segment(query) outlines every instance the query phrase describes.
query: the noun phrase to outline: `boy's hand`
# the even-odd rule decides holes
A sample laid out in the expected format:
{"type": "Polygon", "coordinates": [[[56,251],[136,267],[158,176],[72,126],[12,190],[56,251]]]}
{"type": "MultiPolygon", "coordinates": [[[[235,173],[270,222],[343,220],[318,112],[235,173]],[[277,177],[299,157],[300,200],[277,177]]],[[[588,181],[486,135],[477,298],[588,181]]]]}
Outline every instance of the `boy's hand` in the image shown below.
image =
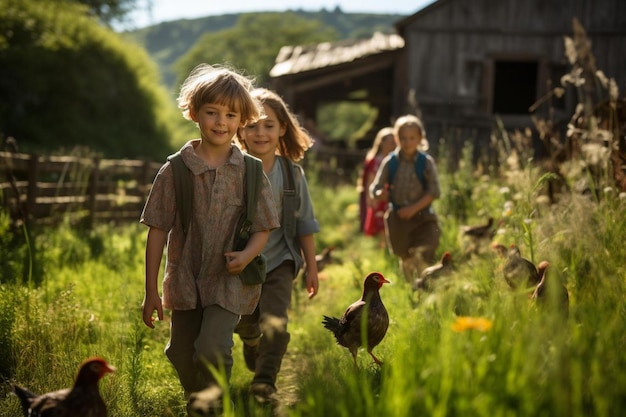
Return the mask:
{"type": "Polygon", "coordinates": [[[236,251],[232,252],[228,252],[224,254],[226,261],[226,265],[228,272],[232,275],[239,275],[248,264],[251,260],[246,257],[243,251],[236,251]]]}
{"type": "Polygon", "coordinates": [[[314,273],[308,273],[307,271],[306,278],[306,287],[308,295],[308,298],[311,299],[317,295],[319,287],[319,281],[318,276],[317,269],[315,269],[314,273]]]}
{"type": "Polygon", "coordinates": [[[146,294],[143,301],[142,306],[143,320],[146,325],[151,328],[154,328],[154,321],[156,320],[153,314],[156,309],[158,320],[163,321],[163,310],[161,298],[157,295],[150,295],[150,296],[146,294]]]}

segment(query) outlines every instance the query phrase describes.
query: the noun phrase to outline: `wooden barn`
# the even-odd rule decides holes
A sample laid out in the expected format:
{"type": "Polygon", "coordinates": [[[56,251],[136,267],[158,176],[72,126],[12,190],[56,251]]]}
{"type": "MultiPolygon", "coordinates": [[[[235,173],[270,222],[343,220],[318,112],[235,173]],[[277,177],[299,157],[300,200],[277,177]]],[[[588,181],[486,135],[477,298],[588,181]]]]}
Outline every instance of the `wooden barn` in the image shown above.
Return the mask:
{"type": "MultiPolygon", "coordinates": [[[[570,70],[564,47],[564,36],[572,36],[574,18],[578,20],[587,33],[597,68],[616,81],[622,95],[626,88],[626,1],[619,0],[438,0],[395,24],[397,34],[389,35],[377,34],[369,40],[322,44],[312,47],[287,46],[280,51],[271,74],[274,87],[304,120],[315,120],[316,108],[322,103],[338,100],[364,100],[379,109],[379,116],[370,138],[378,128],[390,123],[400,114],[416,111],[422,115],[431,144],[435,145],[442,136],[457,144],[467,140],[486,141],[497,120],[501,120],[507,129],[531,126],[529,108],[560,83],[561,77],[570,70]],[[354,94],[365,89],[367,94],[354,94]]],[[[564,98],[551,102],[555,120],[564,122],[573,114],[576,98],[564,98]]],[[[546,106],[538,108],[536,112],[548,111],[546,106]]]]}

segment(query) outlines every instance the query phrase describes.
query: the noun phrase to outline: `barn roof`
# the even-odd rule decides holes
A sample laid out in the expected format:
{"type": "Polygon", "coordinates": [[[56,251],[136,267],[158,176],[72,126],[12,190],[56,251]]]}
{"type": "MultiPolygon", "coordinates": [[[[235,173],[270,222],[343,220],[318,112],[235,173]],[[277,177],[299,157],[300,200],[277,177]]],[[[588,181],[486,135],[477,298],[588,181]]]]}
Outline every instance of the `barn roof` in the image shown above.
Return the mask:
{"type": "Polygon", "coordinates": [[[404,40],[398,34],[386,34],[377,31],[370,39],[346,40],[332,43],[328,42],[313,45],[301,46],[283,46],[278,53],[274,67],[270,71],[270,77],[277,77],[309,71],[350,62],[383,52],[401,49],[404,45],[404,40]]]}

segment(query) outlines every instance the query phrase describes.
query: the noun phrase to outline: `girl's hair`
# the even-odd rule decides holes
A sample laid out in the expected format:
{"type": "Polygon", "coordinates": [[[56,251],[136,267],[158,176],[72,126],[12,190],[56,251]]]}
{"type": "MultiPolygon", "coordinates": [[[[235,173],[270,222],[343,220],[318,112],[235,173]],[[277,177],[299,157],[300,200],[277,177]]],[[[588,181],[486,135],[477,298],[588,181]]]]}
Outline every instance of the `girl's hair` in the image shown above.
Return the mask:
{"type": "Polygon", "coordinates": [[[407,114],[399,117],[395,122],[393,128],[395,137],[399,139],[399,134],[401,129],[405,127],[417,127],[420,131],[422,137],[422,141],[418,146],[419,150],[424,151],[424,152],[428,150],[429,146],[428,140],[426,138],[426,132],[423,125],[421,119],[416,116],[411,114],[407,114]]]}
{"type": "Polygon", "coordinates": [[[240,113],[242,123],[246,124],[256,120],[260,117],[262,110],[256,100],[252,98],[250,92],[253,87],[253,80],[246,77],[229,68],[221,66],[213,66],[206,64],[200,64],[193,69],[182,85],[177,100],[178,107],[182,110],[183,115],[186,119],[191,120],[190,110],[196,111],[203,105],[209,103],[224,105],[240,113]]]}
{"type": "Polygon", "coordinates": [[[385,137],[394,135],[394,131],[392,127],[384,127],[378,131],[374,140],[372,146],[366,155],[365,159],[370,160],[376,157],[380,151],[380,147],[382,142],[385,137]]]}
{"type": "MultiPolygon", "coordinates": [[[[250,94],[263,105],[269,106],[275,113],[281,126],[285,126],[285,134],[279,138],[277,150],[277,154],[284,156],[294,162],[301,160],[304,156],[305,151],[309,149],[313,144],[313,140],[305,129],[299,122],[290,110],[288,106],[278,94],[270,90],[263,88],[256,88],[250,94]]],[[[245,141],[241,141],[241,146],[247,150],[247,146],[245,141]]]]}

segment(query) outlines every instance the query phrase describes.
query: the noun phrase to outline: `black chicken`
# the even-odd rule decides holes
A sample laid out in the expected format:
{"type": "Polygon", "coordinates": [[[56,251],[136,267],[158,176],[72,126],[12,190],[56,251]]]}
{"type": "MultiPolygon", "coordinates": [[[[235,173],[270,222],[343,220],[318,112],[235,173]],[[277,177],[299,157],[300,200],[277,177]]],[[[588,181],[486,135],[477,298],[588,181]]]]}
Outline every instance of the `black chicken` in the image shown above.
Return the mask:
{"type": "Polygon", "coordinates": [[[363,338],[362,334],[363,326],[362,321],[366,319],[366,348],[368,353],[379,366],[383,363],[371,352],[383,339],[387,331],[389,323],[389,316],[380,296],[379,291],[383,284],[390,282],[381,273],[372,272],[364,280],[362,296],[359,300],[350,305],[340,319],[333,317],[323,316],[323,326],[333,333],[339,345],[347,348],[351,352],[356,366],[358,349],[362,346],[363,338]]]}
{"type": "Polygon", "coordinates": [[[421,272],[419,277],[414,282],[412,288],[414,290],[422,289],[425,290],[430,290],[431,285],[433,280],[449,274],[452,270],[452,260],[450,252],[446,252],[442,256],[439,262],[426,268],[421,272]]]}
{"type": "Polygon", "coordinates": [[[34,393],[18,385],[14,386],[13,391],[20,400],[25,417],[107,417],[107,408],[99,393],[98,382],[106,373],[114,372],[115,368],[107,363],[104,359],[95,357],[85,360],[80,368],[78,375],[72,388],[63,389],[40,395],[34,393]]]}

